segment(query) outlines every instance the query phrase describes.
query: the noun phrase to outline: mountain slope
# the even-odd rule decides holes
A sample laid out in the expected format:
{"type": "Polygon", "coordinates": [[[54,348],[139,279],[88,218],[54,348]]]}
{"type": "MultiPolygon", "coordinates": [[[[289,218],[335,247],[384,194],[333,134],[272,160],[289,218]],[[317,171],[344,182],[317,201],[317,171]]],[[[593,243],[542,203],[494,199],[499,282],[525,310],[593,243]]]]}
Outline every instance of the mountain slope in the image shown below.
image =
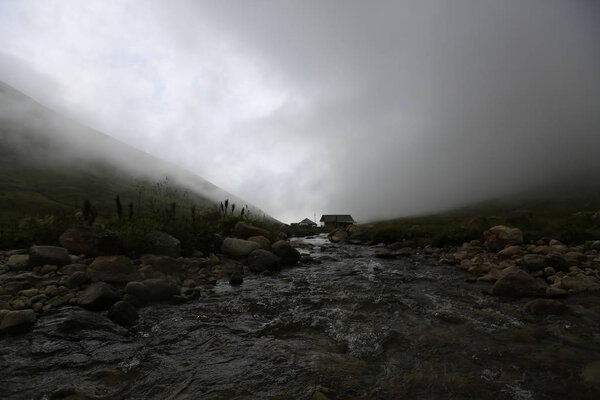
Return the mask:
{"type": "MultiPolygon", "coordinates": [[[[223,190],[202,178],[58,114],[0,81],[0,221],[20,218],[26,215],[39,215],[81,207],[84,200],[89,200],[97,207],[100,213],[113,213],[115,208],[115,197],[119,195],[123,204],[133,204],[136,209],[143,209],[146,204],[160,197],[198,208],[214,207],[226,199],[238,204],[238,210],[246,204],[243,200],[223,190]]],[[[258,207],[248,207],[254,215],[265,215],[258,207]]]]}

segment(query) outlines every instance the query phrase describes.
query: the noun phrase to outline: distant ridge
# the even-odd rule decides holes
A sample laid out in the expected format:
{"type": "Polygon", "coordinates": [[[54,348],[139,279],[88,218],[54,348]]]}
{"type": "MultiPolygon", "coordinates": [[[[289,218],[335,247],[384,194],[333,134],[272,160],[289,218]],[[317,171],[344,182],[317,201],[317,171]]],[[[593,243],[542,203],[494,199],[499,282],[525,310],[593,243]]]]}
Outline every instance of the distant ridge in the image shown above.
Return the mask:
{"type": "Polygon", "coordinates": [[[49,212],[81,206],[83,200],[88,199],[98,205],[101,212],[111,212],[114,207],[114,198],[118,194],[124,202],[139,203],[142,191],[152,191],[154,186],[168,184],[169,188],[184,196],[189,203],[201,208],[214,207],[226,199],[238,205],[238,210],[247,205],[253,215],[273,219],[261,210],[206,180],[184,169],[146,153],[96,130],[89,128],[50,109],[5,83],[0,81],[0,221],[7,218],[49,212]]]}

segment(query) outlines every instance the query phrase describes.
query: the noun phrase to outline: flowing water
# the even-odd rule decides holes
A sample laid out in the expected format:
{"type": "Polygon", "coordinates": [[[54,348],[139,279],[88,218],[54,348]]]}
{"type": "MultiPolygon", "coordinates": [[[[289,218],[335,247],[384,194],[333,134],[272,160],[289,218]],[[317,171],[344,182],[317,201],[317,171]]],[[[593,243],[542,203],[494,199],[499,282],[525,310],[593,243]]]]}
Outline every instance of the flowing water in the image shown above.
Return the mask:
{"type": "Polygon", "coordinates": [[[140,310],[140,321],[130,332],[115,325],[101,315],[67,307],[40,319],[31,333],[0,338],[0,397],[9,399],[404,399],[517,399],[600,398],[600,313],[598,297],[569,297],[570,312],[562,316],[536,317],[521,311],[525,300],[504,301],[484,294],[489,284],[466,283],[464,273],[422,255],[390,261],[375,259],[371,247],[330,245],[323,236],[304,240],[312,257],[323,257],[322,263],[287,269],[274,276],[247,276],[240,287],[232,287],[225,281],[203,291],[196,301],[178,305],[151,305],[140,310]]]}

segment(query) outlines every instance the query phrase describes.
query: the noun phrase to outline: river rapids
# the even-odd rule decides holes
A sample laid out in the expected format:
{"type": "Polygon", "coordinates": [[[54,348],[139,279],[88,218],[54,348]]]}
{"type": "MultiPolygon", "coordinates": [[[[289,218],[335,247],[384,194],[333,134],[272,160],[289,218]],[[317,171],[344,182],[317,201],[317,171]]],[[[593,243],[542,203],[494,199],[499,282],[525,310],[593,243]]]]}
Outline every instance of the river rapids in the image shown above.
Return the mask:
{"type": "Polygon", "coordinates": [[[366,246],[332,245],[322,236],[301,240],[304,252],[322,260],[321,264],[311,264],[289,269],[271,277],[254,275],[246,276],[242,285],[236,288],[223,281],[203,291],[199,298],[186,304],[156,304],[141,309],[139,322],[129,331],[116,325],[100,314],[67,307],[42,317],[31,332],[0,338],[0,398],[7,399],[305,399],[309,400],[344,399],[600,399],[600,299],[593,296],[568,297],[569,312],[560,316],[534,316],[521,310],[526,300],[504,300],[486,294],[488,283],[466,283],[467,274],[421,254],[392,261],[373,258],[374,249],[366,246]]]}

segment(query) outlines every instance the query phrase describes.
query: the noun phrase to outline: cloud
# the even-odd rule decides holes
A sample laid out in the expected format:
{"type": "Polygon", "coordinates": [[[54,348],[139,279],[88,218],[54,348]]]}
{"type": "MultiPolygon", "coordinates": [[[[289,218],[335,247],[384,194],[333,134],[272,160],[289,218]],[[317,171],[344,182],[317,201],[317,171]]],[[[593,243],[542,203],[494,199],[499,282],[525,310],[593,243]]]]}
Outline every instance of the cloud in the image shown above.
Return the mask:
{"type": "Polygon", "coordinates": [[[361,221],[437,210],[514,191],[540,182],[598,168],[595,153],[600,141],[600,52],[596,43],[600,33],[600,5],[593,1],[528,0],[524,1],[459,0],[454,2],[428,1],[380,1],[376,5],[358,1],[159,2],[43,1],[16,2],[14,7],[0,6],[0,43],[5,52],[49,76],[62,90],[18,86],[15,69],[0,78],[35,96],[36,92],[68,111],[82,122],[193,171],[287,222],[318,213],[350,213],[361,221]]]}

